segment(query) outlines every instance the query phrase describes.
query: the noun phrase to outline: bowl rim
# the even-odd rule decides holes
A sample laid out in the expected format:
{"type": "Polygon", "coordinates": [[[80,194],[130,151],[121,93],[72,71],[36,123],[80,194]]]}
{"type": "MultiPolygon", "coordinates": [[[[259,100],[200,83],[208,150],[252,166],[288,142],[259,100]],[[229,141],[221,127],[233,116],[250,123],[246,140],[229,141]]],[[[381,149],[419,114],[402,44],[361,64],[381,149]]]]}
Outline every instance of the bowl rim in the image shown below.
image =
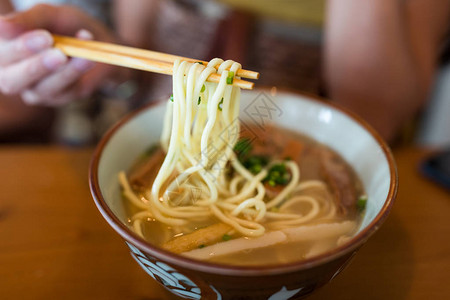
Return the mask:
{"type": "MultiPolygon", "coordinates": [[[[257,276],[283,274],[308,269],[324,264],[347,254],[363,245],[372,234],[376,232],[384,222],[392,208],[398,189],[398,173],[394,157],[389,147],[377,132],[368,123],[355,113],[343,107],[312,94],[281,89],[277,89],[277,94],[284,94],[303,98],[302,100],[318,103],[341,113],[354,121],[371,135],[375,140],[385,156],[389,166],[390,179],[388,195],[381,209],[372,221],[362,230],[345,243],[317,256],[289,263],[258,266],[249,266],[229,265],[197,260],[175,254],[151,244],[135,233],[120,220],[108,206],[101,192],[98,177],[99,162],[106,146],[115,133],[126,124],[140,114],[160,104],[165,100],[156,101],[143,106],[125,116],[106,132],[97,145],[92,156],[89,168],[89,183],[91,194],[97,207],[102,215],[112,228],[124,239],[150,255],[165,262],[191,270],[223,275],[242,276],[257,276]]],[[[259,88],[258,91],[271,91],[267,88],[259,88]]]]}

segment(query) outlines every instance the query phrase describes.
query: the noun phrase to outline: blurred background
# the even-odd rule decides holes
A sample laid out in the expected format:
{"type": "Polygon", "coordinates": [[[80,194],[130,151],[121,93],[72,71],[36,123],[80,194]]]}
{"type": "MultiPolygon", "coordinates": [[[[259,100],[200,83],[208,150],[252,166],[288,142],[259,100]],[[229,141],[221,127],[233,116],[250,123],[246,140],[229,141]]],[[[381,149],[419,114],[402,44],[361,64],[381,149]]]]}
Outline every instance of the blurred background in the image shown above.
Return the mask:
{"type": "MultiPolygon", "coordinates": [[[[142,1],[98,0],[93,1],[71,0],[36,1],[32,0],[0,0],[0,14],[5,15],[18,11],[25,11],[39,3],[49,3],[55,5],[73,5],[107,25],[116,36],[118,42],[137,47],[207,60],[216,57],[240,61],[245,68],[261,72],[257,86],[267,86],[309,93],[328,98],[330,94],[324,81],[324,34],[326,0],[279,1],[259,0],[224,0],[220,1],[192,0],[145,1],[145,13],[138,13],[142,8],[142,1]]],[[[0,143],[57,143],[74,146],[93,145],[110,126],[126,113],[148,102],[166,98],[171,94],[171,77],[136,71],[131,72],[117,81],[106,80],[89,96],[59,107],[25,105],[18,96],[0,95],[0,143]]],[[[428,96],[430,105],[402,124],[395,134],[386,137],[392,143],[414,143],[443,146],[450,144],[450,138],[446,132],[450,125],[446,114],[450,111],[449,90],[450,71],[444,54],[439,64],[439,74],[428,96]]]]}

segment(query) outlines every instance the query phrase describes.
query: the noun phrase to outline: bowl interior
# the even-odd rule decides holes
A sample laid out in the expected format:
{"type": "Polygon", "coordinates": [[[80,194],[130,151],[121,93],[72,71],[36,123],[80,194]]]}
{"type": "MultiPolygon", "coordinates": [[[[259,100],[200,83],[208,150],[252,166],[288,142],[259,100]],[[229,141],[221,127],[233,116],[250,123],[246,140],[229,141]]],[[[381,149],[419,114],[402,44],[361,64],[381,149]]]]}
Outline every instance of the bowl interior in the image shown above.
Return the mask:
{"type": "MultiPolygon", "coordinates": [[[[242,92],[241,103],[241,121],[261,124],[267,122],[272,122],[278,126],[305,134],[337,151],[353,167],[363,183],[368,197],[368,202],[359,232],[369,225],[380,212],[388,196],[392,179],[390,166],[385,152],[373,135],[354,119],[339,110],[303,95],[287,93],[278,93],[275,97],[264,91],[242,92]]],[[[117,129],[107,142],[101,154],[98,167],[98,180],[101,193],[107,204],[116,216],[125,224],[127,219],[123,209],[117,177],[119,171],[128,169],[132,163],[145,149],[159,141],[162,126],[166,103],[163,101],[139,112],[117,129]]]]}

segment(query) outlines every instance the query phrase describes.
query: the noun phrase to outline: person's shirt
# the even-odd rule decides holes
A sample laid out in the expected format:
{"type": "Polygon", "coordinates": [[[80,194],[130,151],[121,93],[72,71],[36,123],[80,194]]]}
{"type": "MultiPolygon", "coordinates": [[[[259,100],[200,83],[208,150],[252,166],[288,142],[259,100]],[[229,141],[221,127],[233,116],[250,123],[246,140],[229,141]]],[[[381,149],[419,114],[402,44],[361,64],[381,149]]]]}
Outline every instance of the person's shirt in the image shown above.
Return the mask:
{"type": "Polygon", "coordinates": [[[38,4],[43,4],[64,5],[62,4],[72,5],[78,7],[94,17],[103,21],[107,20],[109,11],[108,6],[109,0],[10,0],[16,10],[21,11],[26,10],[38,4]]]}

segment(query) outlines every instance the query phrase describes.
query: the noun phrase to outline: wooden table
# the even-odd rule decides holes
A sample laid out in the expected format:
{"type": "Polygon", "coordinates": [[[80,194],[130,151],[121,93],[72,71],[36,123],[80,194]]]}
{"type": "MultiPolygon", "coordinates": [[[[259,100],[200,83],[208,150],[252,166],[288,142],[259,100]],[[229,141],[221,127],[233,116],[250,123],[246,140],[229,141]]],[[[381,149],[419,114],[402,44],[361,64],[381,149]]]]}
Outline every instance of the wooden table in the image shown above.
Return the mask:
{"type": "MultiPolygon", "coordinates": [[[[57,147],[0,147],[0,299],[168,299],[168,294],[161,288],[133,261],[120,237],[109,227],[95,207],[89,191],[87,172],[92,149],[68,149],[57,147]]],[[[450,193],[421,177],[417,171],[417,164],[429,151],[407,148],[394,151],[399,167],[400,187],[396,203],[390,216],[382,228],[360,251],[350,266],[331,283],[316,293],[311,299],[449,299],[450,291],[450,193]]]]}

